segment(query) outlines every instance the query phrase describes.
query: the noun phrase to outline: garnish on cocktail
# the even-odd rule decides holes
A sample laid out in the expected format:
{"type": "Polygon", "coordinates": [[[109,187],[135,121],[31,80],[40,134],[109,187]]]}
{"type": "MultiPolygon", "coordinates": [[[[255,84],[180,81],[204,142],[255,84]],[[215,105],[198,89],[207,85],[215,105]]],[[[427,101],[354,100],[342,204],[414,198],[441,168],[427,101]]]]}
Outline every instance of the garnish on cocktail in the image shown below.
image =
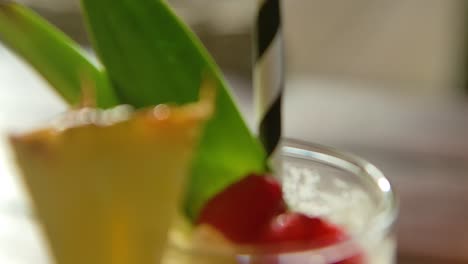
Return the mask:
{"type": "MultiPolygon", "coordinates": [[[[12,142],[21,168],[58,263],[118,263],[126,264],[152,263],[151,257],[159,260],[172,217],[177,212],[189,223],[194,242],[203,233],[206,238],[217,237],[212,241],[225,241],[228,247],[251,246],[283,252],[309,247],[322,247],[348,238],[344,231],[324,220],[288,211],[280,184],[270,176],[264,150],[256,137],[251,134],[241,116],[220,71],[197,39],[162,0],[125,1],[121,0],[81,0],[94,48],[103,66],[97,66],[89,61],[78,46],[57,30],[29,10],[14,3],[0,3],[0,35],[6,44],[32,65],[70,105],[75,107],[84,100],[83,95],[92,94],[97,108],[106,109],[126,104],[137,109],[125,118],[102,124],[103,116],[113,116],[117,110],[105,110],[93,109],[81,115],[87,121],[61,131],[51,129],[13,138],[12,142]],[[203,98],[197,103],[204,76],[209,76],[213,87],[217,87],[212,116],[203,98]],[[178,206],[179,195],[185,185],[183,179],[186,173],[188,178],[183,206],[178,206]],[[156,106],[168,103],[193,105],[178,107],[156,106]],[[84,252],[83,259],[78,258],[80,250],[84,252]],[[82,87],[91,87],[93,91],[85,91],[82,87]],[[80,215],[87,215],[87,219],[80,219],[80,215]],[[95,236],[93,243],[86,243],[95,236]]],[[[79,118],[83,109],[68,116],[79,118]]]]}
{"type": "Polygon", "coordinates": [[[11,141],[28,190],[30,192],[35,210],[43,225],[57,263],[152,263],[154,259],[159,259],[165,246],[167,231],[179,206],[194,150],[199,140],[203,124],[211,115],[213,101],[202,101],[181,107],[162,105],[146,109],[134,111],[123,105],[107,110],[85,108],[67,113],[58,120],[54,126],[31,133],[12,137],[11,141]]]}

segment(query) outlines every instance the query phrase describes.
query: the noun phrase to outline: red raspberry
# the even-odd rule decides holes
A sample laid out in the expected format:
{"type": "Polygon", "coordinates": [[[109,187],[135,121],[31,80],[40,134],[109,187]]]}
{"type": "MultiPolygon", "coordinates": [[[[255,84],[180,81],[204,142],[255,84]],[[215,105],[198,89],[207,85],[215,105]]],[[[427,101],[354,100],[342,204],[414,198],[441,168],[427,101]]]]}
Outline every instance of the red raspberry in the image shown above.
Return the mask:
{"type": "Polygon", "coordinates": [[[334,263],[335,264],[362,264],[366,263],[362,254],[358,254],[345,260],[334,263]]]}
{"type": "Polygon", "coordinates": [[[258,236],[263,227],[268,224],[273,217],[286,211],[286,207],[283,198],[281,186],[277,181],[270,177],[255,175],[250,175],[231,185],[206,203],[197,220],[197,224],[208,224],[214,227],[222,233],[227,238],[235,243],[244,244],[252,244],[258,236]]]}
{"type": "Polygon", "coordinates": [[[271,244],[278,244],[287,242],[290,244],[298,242],[303,243],[307,243],[310,249],[310,243],[316,244],[315,247],[323,247],[345,240],[347,237],[343,231],[336,226],[316,217],[310,217],[299,213],[289,212],[277,216],[274,218],[263,232],[260,238],[260,243],[271,244]]]}
{"type": "MultiPolygon", "coordinates": [[[[350,238],[342,229],[320,218],[307,216],[299,213],[288,212],[277,216],[265,228],[259,238],[259,243],[269,248],[274,252],[281,253],[302,250],[306,250],[314,248],[321,248],[345,241],[350,238]]],[[[360,253],[350,258],[333,264],[360,264],[364,263],[363,258],[360,253]]]]}

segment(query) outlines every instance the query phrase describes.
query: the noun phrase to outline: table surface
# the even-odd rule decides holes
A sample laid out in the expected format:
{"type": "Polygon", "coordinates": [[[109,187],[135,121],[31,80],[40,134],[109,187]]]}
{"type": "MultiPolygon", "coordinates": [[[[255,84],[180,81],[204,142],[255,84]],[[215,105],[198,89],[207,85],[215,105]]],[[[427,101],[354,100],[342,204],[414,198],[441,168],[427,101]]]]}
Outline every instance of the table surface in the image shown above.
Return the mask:
{"type": "MultiPolygon", "coordinates": [[[[365,84],[353,84],[334,81],[322,81],[296,76],[288,80],[284,107],[285,127],[285,136],[337,147],[357,154],[369,160],[383,170],[399,194],[401,207],[397,228],[399,252],[399,263],[468,263],[468,139],[468,106],[452,101],[441,101],[437,99],[406,96],[384,93],[384,89],[352,89],[345,89],[351,86],[361,86],[365,84]]],[[[30,128],[66,109],[60,100],[46,87],[45,83],[14,57],[0,46],[0,131],[8,132],[30,128]]],[[[23,198],[16,188],[16,179],[11,177],[11,164],[5,162],[0,165],[0,208],[11,208],[23,198]]],[[[249,81],[228,74],[246,119],[252,125],[253,119],[249,81]]],[[[8,227],[8,223],[0,219],[0,231],[8,227]]],[[[0,153],[6,149],[0,146],[0,153]]]]}

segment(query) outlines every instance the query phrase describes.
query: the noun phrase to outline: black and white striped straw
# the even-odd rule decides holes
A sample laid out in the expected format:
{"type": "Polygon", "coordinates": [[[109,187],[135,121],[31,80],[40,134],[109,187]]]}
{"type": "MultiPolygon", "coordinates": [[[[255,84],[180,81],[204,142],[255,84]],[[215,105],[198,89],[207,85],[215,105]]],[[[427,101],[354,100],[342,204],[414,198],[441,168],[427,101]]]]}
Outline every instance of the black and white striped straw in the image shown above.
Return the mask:
{"type": "Polygon", "coordinates": [[[256,20],[255,43],[254,87],[255,99],[257,115],[257,121],[260,139],[264,146],[269,156],[271,156],[277,147],[281,137],[282,131],[281,108],[284,83],[283,56],[283,43],[281,27],[281,21],[280,0],[258,0],[258,15],[256,20]]]}

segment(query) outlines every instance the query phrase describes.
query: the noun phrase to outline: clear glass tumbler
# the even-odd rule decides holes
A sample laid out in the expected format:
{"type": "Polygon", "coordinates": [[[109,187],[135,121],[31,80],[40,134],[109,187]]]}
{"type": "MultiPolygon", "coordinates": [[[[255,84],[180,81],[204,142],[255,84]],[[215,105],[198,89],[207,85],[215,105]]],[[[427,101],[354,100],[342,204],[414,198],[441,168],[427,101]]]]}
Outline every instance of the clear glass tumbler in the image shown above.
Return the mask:
{"type": "Polygon", "coordinates": [[[311,215],[325,218],[342,227],[349,232],[350,236],[349,240],[325,247],[304,248],[300,251],[276,254],[269,251],[265,254],[263,249],[251,247],[234,252],[214,244],[196,243],[182,245],[175,240],[171,241],[166,252],[163,264],[182,264],[186,263],[201,264],[223,263],[258,264],[385,264],[395,263],[395,241],[393,229],[397,214],[397,200],[389,182],[375,166],[357,157],[328,148],[296,141],[287,140],[282,147],[281,157],[283,173],[278,176],[283,184],[284,196],[291,210],[311,215]]]}

